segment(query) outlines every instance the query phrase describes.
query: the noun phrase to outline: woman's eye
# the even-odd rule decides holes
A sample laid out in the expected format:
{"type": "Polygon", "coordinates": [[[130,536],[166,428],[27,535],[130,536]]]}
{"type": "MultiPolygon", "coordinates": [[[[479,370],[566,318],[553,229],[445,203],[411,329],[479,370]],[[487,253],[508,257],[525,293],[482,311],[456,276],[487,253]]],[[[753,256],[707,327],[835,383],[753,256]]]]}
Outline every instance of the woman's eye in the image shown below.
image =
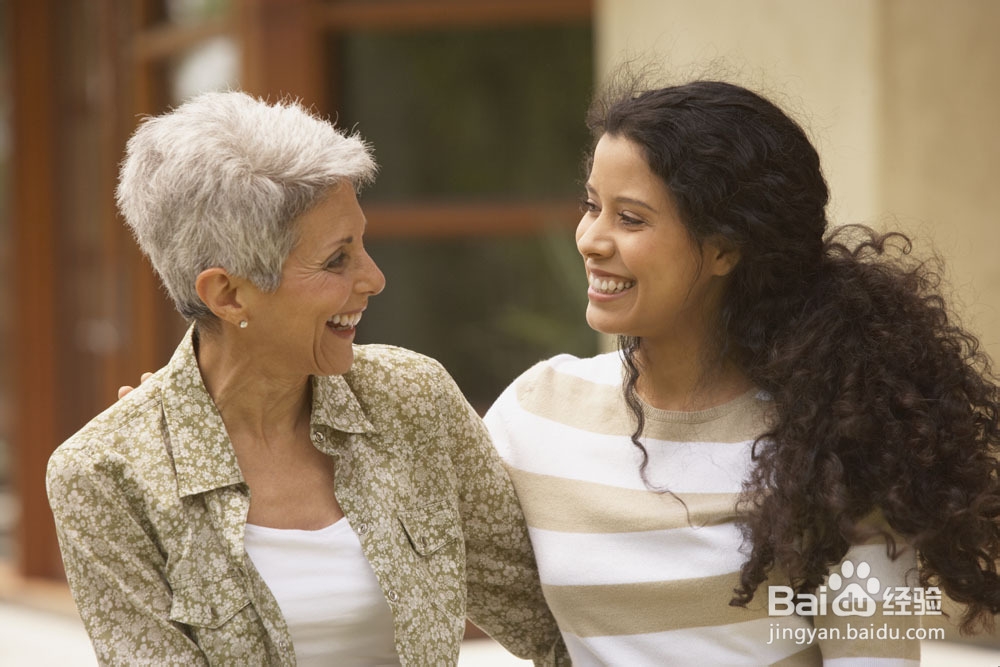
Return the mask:
{"type": "Polygon", "coordinates": [[[639,226],[645,223],[641,220],[624,213],[618,214],[624,226],[639,226]]]}
{"type": "Polygon", "coordinates": [[[599,211],[598,207],[596,203],[589,199],[580,199],[580,209],[582,213],[595,213],[599,211]]]}
{"type": "Polygon", "coordinates": [[[347,258],[346,254],[342,253],[332,258],[326,263],[325,267],[327,270],[341,268],[345,263],[347,258]]]}

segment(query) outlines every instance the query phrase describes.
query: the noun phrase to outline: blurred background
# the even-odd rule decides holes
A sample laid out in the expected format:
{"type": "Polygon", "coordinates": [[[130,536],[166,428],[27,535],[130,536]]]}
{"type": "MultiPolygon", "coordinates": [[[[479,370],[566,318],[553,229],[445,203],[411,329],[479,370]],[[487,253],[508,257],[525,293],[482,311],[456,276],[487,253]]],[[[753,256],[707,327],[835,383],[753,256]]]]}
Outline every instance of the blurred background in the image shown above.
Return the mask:
{"type": "Polygon", "coordinates": [[[441,359],[476,407],[483,411],[509,381],[533,362],[559,352],[590,355],[602,344],[584,323],[585,285],[572,242],[588,140],[582,117],[595,87],[624,60],[656,65],[656,76],[671,82],[705,76],[738,81],[770,96],[800,119],[820,149],[833,195],[831,221],[902,227],[945,258],[959,311],[995,359],[1000,353],[1000,186],[1000,133],[996,128],[1000,86],[1000,2],[993,0],[633,0],[0,0],[0,599],[71,611],[44,489],[45,461],[56,446],[114,400],[116,387],[166,363],[184,327],[113,209],[116,171],[127,138],[143,114],[157,114],[204,90],[237,87],[271,99],[292,96],[372,141],[381,170],[377,183],[362,194],[370,251],[387,276],[387,288],[368,311],[357,341],[400,344],[441,359]]]}

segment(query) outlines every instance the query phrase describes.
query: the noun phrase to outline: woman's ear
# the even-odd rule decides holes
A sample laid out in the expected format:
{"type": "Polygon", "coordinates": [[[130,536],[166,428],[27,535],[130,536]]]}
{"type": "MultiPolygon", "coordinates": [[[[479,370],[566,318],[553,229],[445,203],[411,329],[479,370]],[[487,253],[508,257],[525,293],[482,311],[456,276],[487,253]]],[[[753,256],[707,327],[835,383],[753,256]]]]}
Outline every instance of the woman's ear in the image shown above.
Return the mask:
{"type": "Polygon", "coordinates": [[[244,280],[229,275],[223,268],[213,267],[203,271],[197,276],[195,284],[196,290],[203,303],[220,319],[236,325],[240,322],[248,319],[246,311],[245,297],[248,283],[244,280]]]}
{"type": "Polygon", "coordinates": [[[720,235],[715,235],[704,241],[705,259],[711,275],[722,277],[728,275],[737,265],[741,258],[740,250],[733,242],[720,235]]]}

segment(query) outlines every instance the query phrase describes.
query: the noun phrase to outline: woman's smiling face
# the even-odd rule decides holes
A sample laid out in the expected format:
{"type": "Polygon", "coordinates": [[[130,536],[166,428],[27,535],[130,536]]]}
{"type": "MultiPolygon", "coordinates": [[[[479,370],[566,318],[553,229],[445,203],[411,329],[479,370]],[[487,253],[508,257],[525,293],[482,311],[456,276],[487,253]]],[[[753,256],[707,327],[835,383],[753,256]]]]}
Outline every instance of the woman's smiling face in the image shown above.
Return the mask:
{"type": "Polygon", "coordinates": [[[342,183],[333,187],[327,197],[296,220],[297,242],[283,265],[281,282],[274,293],[257,293],[253,321],[243,335],[250,334],[261,340],[261,357],[279,357],[277,366],[292,374],[335,375],[347,372],[353,361],[353,342],[356,325],[367,305],[368,298],[382,291],[385,284],[384,276],[364,249],[365,218],[350,183],[342,183]]]}
{"type": "Polygon", "coordinates": [[[596,146],[591,171],[587,182],[585,211],[576,231],[577,247],[584,259],[589,283],[587,317],[588,324],[598,332],[639,337],[652,343],[659,340],[680,342],[690,334],[701,335],[718,302],[724,277],[734,265],[733,253],[723,253],[715,242],[705,241],[699,246],[682,222],[671,194],[666,185],[649,167],[639,146],[622,136],[603,135],[596,146]]]}

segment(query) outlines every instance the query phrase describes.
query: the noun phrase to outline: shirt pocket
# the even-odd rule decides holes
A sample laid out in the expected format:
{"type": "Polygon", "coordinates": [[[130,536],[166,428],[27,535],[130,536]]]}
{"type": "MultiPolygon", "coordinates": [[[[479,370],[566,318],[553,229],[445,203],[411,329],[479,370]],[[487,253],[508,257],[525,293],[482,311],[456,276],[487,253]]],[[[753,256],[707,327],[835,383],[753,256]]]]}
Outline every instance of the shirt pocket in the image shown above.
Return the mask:
{"type": "Polygon", "coordinates": [[[461,537],[458,513],[446,500],[415,509],[399,512],[399,520],[413,549],[422,557],[430,557],[450,544],[459,541],[461,537]]]}
{"type": "Polygon", "coordinates": [[[404,532],[415,555],[413,568],[405,574],[414,589],[423,591],[430,601],[444,611],[452,618],[465,619],[465,567],[464,544],[458,511],[446,500],[413,509],[399,512],[398,516],[404,532]]]}
{"type": "Polygon", "coordinates": [[[266,631],[263,627],[240,577],[226,576],[219,579],[210,580],[196,579],[175,584],[169,617],[171,621],[187,627],[191,637],[204,653],[211,664],[228,664],[261,665],[266,664],[268,652],[265,642],[266,631]]]}
{"type": "Polygon", "coordinates": [[[170,616],[171,620],[188,626],[217,629],[231,619],[242,609],[251,603],[249,595],[235,577],[226,577],[212,582],[198,580],[183,583],[174,587],[170,616]]]}

